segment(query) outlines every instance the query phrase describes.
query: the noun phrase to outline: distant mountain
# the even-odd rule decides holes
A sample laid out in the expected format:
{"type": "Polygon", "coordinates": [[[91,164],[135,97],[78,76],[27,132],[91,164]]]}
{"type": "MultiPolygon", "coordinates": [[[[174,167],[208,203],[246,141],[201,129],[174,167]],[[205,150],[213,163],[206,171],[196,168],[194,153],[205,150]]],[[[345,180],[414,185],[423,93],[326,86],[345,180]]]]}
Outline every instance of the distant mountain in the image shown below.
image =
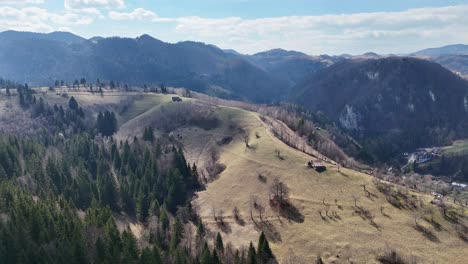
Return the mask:
{"type": "Polygon", "coordinates": [[[12,30],[8,31],[0,32],[0,41],[16,41],[32,39],[38,39],[58,41],[67,43],[71,43],[85,41],[86,39],[68,32],[62,32],[40,33],[27,32],[13,31],[12,30]]]}
{"type": "Polygon", "coordinates": [[[293,88],[291,100],[313,111],[321,111],[327,116],[356,138],[365,148],[361,158],[371,160],[388,160],[396,157],[404,151],[409,151],[417,147],[447,144],[454,139],[468,136],[468,82],[444,68],[438,64],[420,59],[404,57],[391,57],[382,59],[358,60],[343,60],[310,76],[293,88]]]}
{"type": "Polygon", "coordinates": [[[223,51],[227,54],[237,55],[241,55],[240,53],[233,49],[223,49],[223,51]]]}
{"type": "Polygon", "coordinates": [[[460,75],[466,79],[468,78],[468,54],[466,55],[443,55],[431,58],[429,59],[431,60],[438,63],[460,75]]]}
{"type": "Polygon", "coordinates": [[[94,43],[95,43],[105,38],[99,36],[95,36],[89,39],[88,40],[94,43]]]}
{"type": "Polygon", "coordinates": [[[430,48],[415,52],[411,55],[424,56],[430,56],[451,55],[468,55],[468,45],[460,44],[456,44],[454,45],[449,45],[441,47],[435,48],[430,48]]]}
{"type": "Polygon", "coordinates": [[[274,49],[268,51],[262,52],[246,57],[249,61],[260,67],[274,76],[287,82],[291,87],[310,74],[326,67],[334,63],[333,57],[315,57],[296,51],[288,51],[281,49],[274,49]]]}
{"type": "Polygon", "coordinates": [[[220,49],[214,46],[190,41],[173,44],[163,42],[148,35],[143,35],[137,39],[125,38],[96,38],[80,41],[70,41],[72,34],[48,34],[5,32],[0,36],[4,41],[0,41],[0,76],[17,81],[48,85],[53,83],[57,79],[71,82],[76,79],[85,78],[93,81],[97,79],[118,81],[133,84],[164,84],[174,86],[182,86],[191,89],[225,97],[245,99],[261,102],[271,102],[283,98],[287,93],[288,84],[238,55],[228,55],[220,49]],[[35,41],[24,41],[33,38],[35,41]]]}

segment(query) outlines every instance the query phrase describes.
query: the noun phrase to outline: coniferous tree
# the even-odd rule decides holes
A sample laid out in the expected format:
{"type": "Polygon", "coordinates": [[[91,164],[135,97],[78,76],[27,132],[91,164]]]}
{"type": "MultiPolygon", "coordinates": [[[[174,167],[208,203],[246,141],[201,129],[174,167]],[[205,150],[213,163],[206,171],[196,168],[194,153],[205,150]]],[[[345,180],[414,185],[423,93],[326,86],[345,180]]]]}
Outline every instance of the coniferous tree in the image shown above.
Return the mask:
{"type": "Polygon", "coordinates": [[[122,234],[122,263],[129,263],[129,264],[138,262],[138,257],[139,255],[137,243],[136,239],[132,232],[128,227],[122,234]]]}
{"type": "Polygon", "coordinates": [[[205,242],[200,259],[200,264],[212,264],[212,256],[207,243],[205,242]]]}
{"type": "Polygon", "coordinates": [[[269,243],[264,234],[264,232],[262,232],[259,238],[258,244],[257,247],[257,259],[258,259],[260,263],[267,263],[273,258],[273,254],[270,248],[269,243]]]}
{"type": "Polygon", "coordinates": [[[154,135],[154,131],[152,127],[150,126],[144,129],[143,137],[143,140],[149,142],[154,142],[155,139],[154,135]]]}
{"type": "Polygon", "coordinates": [[[201,218],[198,222],[197,227],[197,238],[200,239],[204,238],[205,234],[205,229],[203,224],[201,220],[201,218]]]}
{"type": "Polygon", "coordinates": [[[222,264],[222,263],[219,257],[216,249],[213,250],[213,254],[212,258],[211,263],[216,264],[222,264]]]}
{"type": "Polygon", "coordinates": [[[79,106],[77,102],[73,96],[72,96],[69,101],[69,108],[73,110],[77,110],[79,106]]]}
{"type": "Polygon", "coordinates": [[[168,214],[165,208],[163,207],[161,211],[160,221],[161,225],[161,227],[163,230],[167,230],[169,226],[169,219],[168,214]]]}
{"type": "Polygon", "coordinates": [[[218,232],[216,237],[216,241],[215,246],[216,250],[217,250],[222,253],[223,251],[224,253],[224,247],[222,238],[220,233],[218,232]]]}
{"type": "Polygon", "coordinates": [[[248,251],[247,262],[249,264],[256,264],[257,262],[257,256],[256,251],[254,247],[252,242],[251,241],[249,247],[248,251]]]}
{"type": "Polygon", "coordinates": [[[171,249],[174,250],[176,249],[183,237],[184,230],[182,224],[178,218],[176,218],[176,220],[173,225],[172,227],[171,240],[171,249]]]}

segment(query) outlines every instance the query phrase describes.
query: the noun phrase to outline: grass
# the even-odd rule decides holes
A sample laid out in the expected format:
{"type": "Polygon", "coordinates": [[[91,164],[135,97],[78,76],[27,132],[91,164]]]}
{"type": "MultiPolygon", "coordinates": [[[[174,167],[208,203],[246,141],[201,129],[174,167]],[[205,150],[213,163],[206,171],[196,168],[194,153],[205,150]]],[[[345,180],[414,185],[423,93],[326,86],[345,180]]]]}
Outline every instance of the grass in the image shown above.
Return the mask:
{"type": "Polygon", "coordinates": [[[119,120],[122,124],[144,113],[154,107],[161,104],[171,102],[171,97],[174,95],[151,94],[145,94],[142,98],[136,99],[133,105],[126,110],[121,116],[120,114],[119,120]]]}
{"type": "MultiPolygon", "coordinates": [[[[412,226],[412,211],[393,208],[373,186],[372,177],[342,168],[340,173],[334,166],[327,164],[327,171],[319,174],[304,165],[312,158],[287,146],[271,135],[259,119],[257,114],[237,109],[223,109],[219,111],[235,113],[236,122],[250,130],[250,143],[253,148],[248,150],[240,138],[235,138],[233,142],[223,148],[221,160],[227,167],[217,180],[209,184],[193,203],[208,226],[216,232],[218,228],[212,219],[212,208],[221,209],[225,212],[229,233],[223,233],[223,238],[237,246],[245,245],[250,241],[256,241],[260,230],[270,231],[270,240],[277,241],[271,246],[280,260],[287,256],[290,249],[297,255],[303,256],[308,262],[313,262],[318,254],[328,262],[348,260],[359,263],[374,262],[381,249],[390,246],[408,256],[413,255],[424,263],[432,261],[439,263],[464,263],[468,255],[468,250],[465,243],[453,235],[453,227],[444,221],[442,225],[446,231],[432,231],[440,241],[435,243],[427,238],[412,226]],[[276,177],[280,177],[289,186],[291,193],[291,201],[304,217],[304,222],[291,221],[278,215],[268,205],[269,184],[276,177]],[[265,223],[261,223],[258,213],[254,211],[255,224],[250,219],[249,200],[252,195],[257,196],[266,208],[263,218],[265,223]],[[353,195],[358,197],[357,206],[372,215],[372,222],[362,218],[357,212],[354,204],[353,195]],[[239,225],[230,213],[234,207],[238,207],[242,218],[246,221],[244,226],[239,225]],[[370,199],[363,191],[362,184],[366,184],[369,191],[374,194],[370,199]],[[285,160],[278,159],[275,155],[276,148],[280,150],[285,160]],[[266,184],[258,180],[259,172],[267,178],[266,184]],[[380,214],[380,205],[385,205],[385,216],[380,214]],[[328,208],[330,217],[322,217],[328,208]],[[255,132],[260,133],[260,138],[255,138],[255,132]],[[342,209],[335,205],[335,198],[342,209]]],[[[198,145],[201,135],[191,138],[188,132],[184,137],[187,147],[198,145]]],[[[205,139],[216,140],[216,136],[205,131],[198,132],[207,134],[205,139]]],[[[430,197],[422,195],[427,207],[430,197]]]]}
{"type": "MultiPolygon", "coordinates": [[[[222,122],[219,127],[209,130],[193,127],[180,128],[174,132],[180,135],[188,161],[197,163],[199,168],[203,168],[210,154],[210,148],[217,145],[225,138],[234,134],[233,124],[245,128],[250,134],[248,149],[240,136],[234,136],[232,140],[221,146],[220,162],[226,165],[226,169],[193,200],[193,204],[207,226],[213,233],[222,232],[224,241],[238,247],[247,245],[252,240],[255,244],[261,230],[265,231],[270,239],[272,248],[280,262],[290,254],[301,256],[309,263],[313,263],[319,254],[326,263],[334,262],[375,263],[386,247],[393,249],[405,256],[415,256],[419,263],[465,263],[468,258],[468,248],[466,243],[458,237],[453,225],[444,219],[436,208],[428,203],[432,197],[419,194],[426,207],[433,207],[437,228],[430,224],[424,223],[424,232],[414,226],[413,210],[407,209],[399,209],[389,204],[385,197],[374,187],[370,176],[343,168],[339,171],[332,164],[326,164],[327,170],[320,174],[305,166],[311,157],[286,145],[271,134],[256,113],[229,107],[215,107],[217,113],[222,122]],[[300,221],[291,221],[281,216],[268,205],[269,187],[275,177],[280,177],[290,188],[290,202],[304,219],[300,221]],[[250,218],[250,200],[254,195],[266,208],[261,221],[257,211],[253,210],[254,222],[250,218]],[[213,209],[224,211],[225,220],[222,227],[214,221],[212,214],[213,209]],[[232,212],[236,206],[239,210],[240,221],[235,218],[232,212]],[[427,238],[427,233],[437,237],[437,243],[427,238]],[[367,196],[363,189],[363,183],[372,194],[367,196]],[[278,149],[281,153],[282,160],[275,155],[278,149]],[[381,206],[385,207],[385,215],[381,215],[381,206]],[[258,174],[264,175],[264,180],[259,180],[258,174]]],[[[145,94],[141,100],[136,100],[119,119],[121,127],[116,137],[122,139],[135,135],[152,122],[152,114],[162,105],[170,101],[170,95],[145,94]]],[[[72,93],[81,104],[88,106],[118,103],[124,96],[116,94],[103,96],[77,93],[72,93]]],[[[50,93],[46,95],[61,102],[67,102],[61,97],[50,93]]]]}
{"type": "Polygon", "coordinates": [[[451,156],[466,155],[468,154],[468,140],[456,140],[451,146],[447,146],[442,148],[442,152],[443,154],[451,156]]]}

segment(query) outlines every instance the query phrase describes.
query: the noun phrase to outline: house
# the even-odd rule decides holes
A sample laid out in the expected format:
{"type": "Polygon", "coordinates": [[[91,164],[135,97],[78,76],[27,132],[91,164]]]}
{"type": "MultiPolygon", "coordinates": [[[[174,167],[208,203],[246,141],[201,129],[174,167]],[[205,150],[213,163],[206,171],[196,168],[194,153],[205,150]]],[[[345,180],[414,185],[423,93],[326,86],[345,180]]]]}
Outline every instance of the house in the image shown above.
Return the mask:
{"type": "Polygon", "coordinates": [[[308,167],[315,169],[318,172],[322,172],[326,170],[326,167],[321,160],[313,160],[315,161],[310,161],[307,163],[308,167]]]}
{"type": "Polygon", "coordinates": [[[456,187],[467,188],[468,186],[467,184],[458,183],[456,182],[452,182],[452,184],[451,185],[456,187]]]}
{"type": "Polygon", "coordinates": [[[438,157],[441,157],[440,150],[439,148],[435,148],[431,150],[423,149],[419,149],[415,152],[410,155],[408,159],[408,163],[414,163],[419,164],[428,162],[438,157]]]}
{"type": "Polygon", "coordinates": [[[172,102],[182,102],[182,99],[180,97],[176,96],[175,96],[173,97],[172,98],[172,102]]]}

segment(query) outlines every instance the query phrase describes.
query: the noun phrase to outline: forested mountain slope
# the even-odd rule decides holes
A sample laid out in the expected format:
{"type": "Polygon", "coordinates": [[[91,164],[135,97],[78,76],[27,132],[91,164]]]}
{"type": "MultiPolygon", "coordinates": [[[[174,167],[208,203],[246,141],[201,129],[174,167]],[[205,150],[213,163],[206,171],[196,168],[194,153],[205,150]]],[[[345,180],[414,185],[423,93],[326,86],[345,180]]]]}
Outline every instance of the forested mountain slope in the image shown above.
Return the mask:
{"type": "Polygon", "coordinates": [[[56,80],[62,80],[70,84],[76,79],[84,78],[94,82],[97,78],[107,82],[111,81],[143,86],[143,84],[154,85],[162,84],[181,87],[187,87],[193,90],[202,91],[224,97],[248,99],[252,101],[271,102],[285,98],[288,86],[286,82],[247,61],[240,55],[228,55],[218,48],[211,45],[193,42],[183,42],[172,44],[163,42],[146,35],[134,39],[124,38],[96,38],[91,41],[62,41],[57,38],[38,36],[25,37],[25,32],[20,37],[10,32],[2,32],[0,38],[0,76],[23,83],[28,82],[33,84],[48,85],[53,85],[56,80]]]}
{"type": "Polygon", "coordinates": [[[311,76],[294,88],[291,100],[309,109],[322,112],[332,120],[350,133],[368,149],[372,155],[381,160],[389,159],[405,151],[409,151],[417,147],[448,144],[454,139],[468,136],[468,82],[444,68],[438,64],[419,59],[400,57],[391,57],[382,59],[364,60],[346,60],[335,64],[311,76]]]}

